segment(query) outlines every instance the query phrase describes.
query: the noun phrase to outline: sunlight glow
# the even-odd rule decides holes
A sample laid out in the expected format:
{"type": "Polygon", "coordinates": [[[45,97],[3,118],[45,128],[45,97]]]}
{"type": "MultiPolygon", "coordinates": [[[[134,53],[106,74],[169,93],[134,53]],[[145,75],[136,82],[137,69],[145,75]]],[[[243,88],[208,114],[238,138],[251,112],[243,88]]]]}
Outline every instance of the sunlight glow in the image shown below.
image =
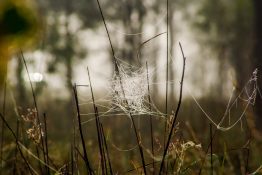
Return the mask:
{"type": "MultiPolygon", "coordinates": [[[[33,73],[29,73],[30,80],[33,82],[39,82],[43,81],[43,75],[41,73],[35,72],[33,73]]],[[[28,77],[26,80],[29,81],[28,77]]]]}

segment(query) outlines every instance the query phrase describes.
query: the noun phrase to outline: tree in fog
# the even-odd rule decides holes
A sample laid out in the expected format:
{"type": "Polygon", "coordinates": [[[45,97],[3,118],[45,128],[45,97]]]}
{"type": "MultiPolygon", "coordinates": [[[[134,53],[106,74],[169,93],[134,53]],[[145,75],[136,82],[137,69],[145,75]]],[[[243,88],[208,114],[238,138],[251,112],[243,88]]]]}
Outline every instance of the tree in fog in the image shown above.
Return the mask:
{"type": "MultiPolygon", "coordinates": [[[[251,3],[247,0],[239,0],[232,2],[227,1],[203,0],[197,17],[195,23],[198,29],[203,32],[204,39],[202,39],[203,49],[211,49],[212,54],[218,59],[219,67],[219,74],[221,79],[216,82],[218,82],[217,87],[221,87],[221,83],[225,77],[226,62],[229,62],[234,69],[236,73],[237,88],[240,89],[244,87],[245,83],[249,77],[250,67],[249,63],[251,50],[250,46],[252,41],[252,29],[250,28],[252,21],[252,12],[251,3]]],[[[221,94],[223,89],[220,89],[218,94],[221,94]]]]}
{"type": "MultiPolygon", "coordinates": [[[[262,52],[262,3],[258,0],[249,1],[249,0],[226,1],[220,0],[219,1],[213,0],[203,0],[200,6],[200,10],[198,12],[198,19],[195,23],[198,28],[202,31],[205,37],[204,41],[205,45],[205,48],[211,48],[213,54],[216,53],[216,56],[219,62],[220,80],[217,81],[219,86],[225,77],[224,70],[225,61],[229,61],[230,65],[234,68],[236,77],[236,87],[239,92],[245,85],[255,68],[258,68],[258,84],[260,88],[262,86],[261,82],[261,70],[262,66],[261,62],[262,52]]],[[[259,93],[254,108],[255,115],[257,120],[256,125],[261,128],[262,108],[261,109],[262,101],[259,93]]],[[[218,92],[223,91],[220,88],[218,92]]]]}
{"type": "Polygon", "coordinates": [[[95,27],[95,25],[98,20],[98,13],[96,5],[96,1],[92,0],[86,1],[82,0],[75,2],[69,0],[55,1],[49,1],[40,1],[40,4],[43,9],[42,10],[46,18],[46,27],[47,29],[46,34],[44,37],[44,49],[45,49],[52,54],[53,60],[49,64],[48,72],[53,72],[57,71],[58,63],[64,64],[66,71],[66,86],[70,92],[71,91],[73,74],[73,64],[75,59],[81,58],[85,58],[87,53],[86,49],[81,45],[81,41],[77,37],[78,32],[88,28],[95,27]],[[81,23],[79,28],[73,24],[74,20],[79,20],[80,24],[81,23]],[[77,29],[71,29],[75,27],[77,29]]]}

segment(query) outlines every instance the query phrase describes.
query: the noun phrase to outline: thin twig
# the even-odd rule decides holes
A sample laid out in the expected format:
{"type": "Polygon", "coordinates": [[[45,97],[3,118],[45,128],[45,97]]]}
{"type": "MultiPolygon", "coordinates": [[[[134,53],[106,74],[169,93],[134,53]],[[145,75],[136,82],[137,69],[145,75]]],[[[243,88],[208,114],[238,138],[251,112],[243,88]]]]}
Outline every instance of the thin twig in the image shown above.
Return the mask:
{"type": "Polygon", "coordinates": [[[174,115],[174,121],[173,119],[171,127],[168,138],[167,143],[164,149],[164,152],[161,163],[159,174],[161,174],[162,170],[163,170],[163,166],[165,161],[165,157],[167,153],[167,149],[168,150],[172,135],[173,135],[173,131],[175,127],[175,125],[178,115],[180,107],[182,102],[183,86],[184,76],[185,72],[185,68],[186,56],[185,58],[184,54],[180,41],[179,44],[183,58],[183,67],[181,79],[180,84],[180,92],[179,99],[175,114],[174,115]]]}
{"type": "Polygon", "coordinates": [[[103,127],[101,123],[100,127],[101,125],[101,129],[104,143],[105,148],[108,161],[110,173],[112,175],[114,174],[113,171],[110,158],[108,149],[106,140],[103,127]]]}
{"type": "MultiPolygon", "coordinates": [[[[97,0],[97,2],[101,16],[106,30],[107,34],[110,44],[113,57],[115,66],[115,69],[116,73],[119,77],[121,86],[122,86],[121,80],[121,76],[119,76],[119,68],[118,70],[118,65],[117,61],[115,57],[115,53],[114,49],[110,36],[105,20],[102,10],[99,0],[97,0]]],[[[139,139],[135,125],[133,118],[133,117],[130,112],[129,115],[132,120],[137,141],[137,142],[139,146],[140,153],[144,169],[144,173],[146,174],[145,162],[143,154],[143,152],[139,139]]],[[[123,91],[123,88],[122,89],[123,91]]],[[[123,92],[124,94],[124,91],[123,92]]],[[[128,103],[127,104],[128,106],[128,103]]]]}
{"type": "Polygon", "coordinates": [[[82,159],[85,160],[84,156],[83,156],[80,151],[76,146],[75,149],[82,159]]]}
{"type": "Polygon", "coordinates": [[[140,59],[141,50],[145,44],[146,44],[152,40],[166,33],[167,32],[164,32],[160,33],[152,37],[141,43],[138,49],[137,50],[137,61],[140,63],[141,62],[140,59]]]}
{"type": "Polygon", "coordinates": [[[117,61],[115,57],[115,53],[111,38],[108,30],[107,25],[105,21],[105,20],[101,6],[99,0],[97,0],[98,8],[99,6],[99,11],[101,15],[104,25],[109,41],[111,49],[112,55],[114,60],[115,68],[116,72],[120,72],[118,70],[118,65],[117,61]]]}
{"type": "Polygon", "coordinates": [[[164,132],[164,144],[163,144],[165,148],[166,142],[167,126],[168,118],[167,120],[168,116],[168,87],[169,75],[168,77],[169,73],[169,30],[168,32],[169,24],[169,0],[166,0],[166,7],[167,11],[166,22],[166,32],[167,36],[166,43],[167,47],[166,48],[166,88],[165,105],[165,112],[166,116],[164,132]]]}
{"type": "Polygon", "coordinates": [[[91,169],[87,154],[86,147],[85,143],[82,129],[81,120],[79,105],[76,86],[75,84],[73,88],[74,93],[75,101],[76,102],[77,114],[79,131],[81,139],[82,146],[84,153],[84,159],[87,171],[89,174],[93,174],[93,170],[91,169]]]}
{"type": "Polygon", "coordinates": [[[29,79],[31,91],[33,98],[34,105],[36,110],[37,115],[39,124],[40,124],[40,120],[39,115],[38,106],[36,101],[36,97],[33,86],[30,75],[27,65],[27,64],[24,57],[22,50],[21,53],[21,57],[24,63],[25,68],[27,73],[27,75],[29,79]]]}
{"type": "MultiPolygon", "coordinates": [[[[15,157],[14,155],[15,159],[14,163],[13,166],[14,164],[13,171],[13,175],[17,174],[17,157],[18,145],[16,145],[15,153],[15,157]]],[[[19,121],[17,117],[16,126],[16,135],[19,139],[19,121]]]]}
{"type": "Polygon", "coordinates": [[[44,128],[45,132],[44,130],[45,136],[45,148],[46,158],[46,162],[45,162],[47,166],[46,165],[47,173],[49,175],[50,174],[49,163],[49,156],[48,141],[47,128],[46,113],[43,114],[44,120],[44,128]]]}
{"type": "MultiPolygon", "coordinates": [[[[145,161],[143,151],[143,149],[141,145],[141,139],[139,137],[136,126],[134,121],[133,114],[132,116],[131,112],[128,113],[129,117],[130,118],[131,118],[132,125],[135,133],[137,143],[139,148],[140,156],[142,161],[144,174],[146,175],[147,174],[146,171],[145,161]]],[[[123,88],[123,85],[121,80],[121,76],[119,76],[121,88],[124,98],[124,102],[125,102],[128,108],[129,109],[130,109],[129,106],[128,102],[125,96],[125,92],[123,88]]]]}
{"type": "Polygon", "coordinates": [[[126,98],[125,93],[122,82],[121,77],[122,76],[118,76],[120,83],[121,88],[123,95],[124,99],[124,103],[125,103],[128,109],[128,111],[127,116],[128,114],[129,118],[131,118],[132,125],[135,133],[137,143],[139,147],[140,156],[142,161],[144,174],[146,175],[147,174],[146,171],[145,161],[143,151],[141,144],[141,141],[138,135],[137,129],[135,124],[134,119],[132,114],[129,110],[130,109],[129,106],[128,102],[126,98]]]}
{"type": "MultiPolygon", "coordinates": [[[[40,158],[40,154],[38,145],[35,145],[36,153],[38,159],[41,160],[40,158]]],[[[42,165],[40,161],[36,162],[38,163],[38,167],[39,167],[40,174],[43,174],[42,165]]]]}
{"type": "MultiPolygon", "coordinates": [[[[33,100],[36,112],[38,125],[40,129],[40,136],[41,144],[42,148],[41,148],[44,156],[45,154],[44,145],[44,144],[42,132],[42,128],[40,119],[38,107],[35,93],[31,79],[27,65],[26,61],[23,54],[22,49],[20,52],[22,60],[23,60],[24,64],[27,74],[27,75],[29,79],[31,91],[33,98],[33,100]]],[[[44,157],[45,163],[46,163],[45,155],[44,157]]],[[[38,158],[40,159],[40,154],[38,158]]],[[[40,168],[41,170],[41,167],[40,168]]]]}
{"type": "Polygon", "coordinates": [[[147,174],[146,170],[146,166],[144,157],[143,150],[141,144],[141,139],[139,137],[136,126],[134,120],[134,119],[131,113],[129,113],[129,115],[131,119],[135,134],[137,142],[137,143],[139,147],[140,154],[143,166],[143,170],[145,175],[147,174]]]}
{"type": "MultiPolygon", "coordinates": [[[[105,142],[104,144],[103,133],[104,135],[102,128],[102,124],[99,118],[99,116],[98,118],[98,122],[101,140],[102,151],[103,155],[102,153],[103,158],[102,156],[103,160],[102,161],[104,165],[103,164],[105,171],[105,175],[106,175],[108,174],[107,169],[108,171],[107,164],[107,159],[105,151],[105,144],[104,146],[105,142]]],[[[96,110],[97,116],[98,116],[98,109],[96,106],[96,110]]]]}
{"type": "Polygon", "coordinates": [[[105,143],[103,137],[104,134],[102,129],[103,127],[102,122],[101,122],[99,117],[98,115],[98,109],[96,106],[96,112],[97,114],[96,114],[98,117],[98,121],[100,133],[101,140],[102,150],[103,155],[101,156],[103,156],[103,160],[104,164],[105,172],[106,175],[108,174],[107,169],[108,171],[107,162],[107,156],[105,152],[106,151],[105,148],[105,143]]]}
{"type": "Polygon", "coordinates": [[[103,149],[103,145],[101,135],[100,125],[99,122],[97,108],[95,104],[94,94],[93,91],[90,75],[88,67],[87,68],[88,76],[89,80],[90,88],[93,104],[93,106],[95,114],[96,123],[97,135],[99,147],[100,157],[101,164],[102,170],[102,174],[105,174],[106,168],[105,170],[105,165],[106,163],[104,154],[103,149]]]}

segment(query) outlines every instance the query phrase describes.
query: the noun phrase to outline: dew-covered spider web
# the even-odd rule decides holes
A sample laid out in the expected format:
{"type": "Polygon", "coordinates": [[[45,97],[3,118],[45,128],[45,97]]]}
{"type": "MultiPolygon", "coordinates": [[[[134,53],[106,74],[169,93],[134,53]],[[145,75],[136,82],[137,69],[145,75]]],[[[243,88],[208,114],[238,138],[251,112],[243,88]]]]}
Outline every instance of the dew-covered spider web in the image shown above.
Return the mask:
{"type": "Polygon", "coordinates": [[[149,83],[147,80],[148,75],[146,70],[143,68],[136,69],[135,67],[123,65],[119,66],[119,73],[115,72],[113,77],[111,81],[110,80],[111,85],[109,90],[111,95],[112,101],[113,106],[117,107],[126,113],[137,114],[145,114],[153,111],[149,111],[148,96],[149,95],[148,90],[149,83]]]}
{"type": "Polygon", "coordinates": [[[231,129],[237,125],[239,123],[240,123],[242,127],[242,121],[244,118],[249,106],[255,105],[256,98],[260,98],[257,95],[259,94],[261,99],[262,96],[257,83],[258,78],[257,74],[259,69],[255,69],[252,74],[252,75],[241,91],[234,97],[234,96],[236,89],[237,88],[233,87],[231,95],[228,101],[226,109],[223,116],[221,116],[219,122],[215,122],[214,117],[213,117],[206,112],[197,100],[192,94],[190,91],[188,91],[195,102],[200,109],[204,114],[204,115],[212,124],[216,126],[217,129],[223,131],[227,131],[231,129]],[[232,121],[231,111],[236,108],[241,110],[241,111],[240,115],[236,116],[234,116],[234,120],[232,121]],[[241,108],[237,107],[241,105],[241,108]],[[227,120],[227,125],[226,123],[227,120]]]}
{"type": "MultiPolygon", "coordinates": [[[[145,66],[137,66],[131,65],[125,62],[118,59],[118,72],[114,72],[112,77],[107,79],[106,95],[98,99],[95,99],[95,103],[97,107],[101,108],[104,112],[99,112],[99,117],[122,116],[127,116],[130,114],[133,116],[141,116],[145,115],[148,116],[159,117],[165,119],[166,114],[163,113],[158,109],[153,100],[150,93],[153,84],[158,84],[152,81],[152,76],[160,70],[155,69],[147,70],[145,66]],[[149,98],[151,99],[149,104],[149,98]]],[[[82,94],[84,93],[79,93],[79,97],[80,101],[79,105],[81,106],[92,105],[93,103],[91,96],[87,97],[82,94]]],[[[86,113],[81,113],[81,115],[86,116],[94,116],[94,112],[90,112],[86,113]]],[[[89,85],[85,85],[84,91],[90,93],[89,85]]],[[[94,120],[94,117],[83,122],[82,124],[84,124],[94,120]]],[[[92,74],[91,77],[92,80],[92,74]]]]}
{"type": "MultiPolygon", "coordinates": [[[[137,66],[131,65],[117,58],[118,62],[118,72],[114,72],[112,77],[107,79],[106,94],[99,98],[95,98],[95,105],[99,108],[98,113],[99,118],[103,118],[108,117],[113,118],[117,116],[123,117],[138,116],[138,123],[140,123],[140,117],[149,116],[166,120],[166,114],[162,113],[155,104],[153,99],[151,97],[151,92],[152,85],[158,83],[152,82],[152,77],[155,73],[159,73],[159,71],[164,71],[157,68],[148,70],[145,66],[137,66]],[[150,103],[148,102],[150,97],[150,103]]],[[[90,89],[90,83],[87,85],[77,85],[80,110],[82,118],[82,125],[84,125],[95,120],[95,113],[90,111],[84,112],[84,107],[93,105],[93,102],[90,89]]],[[[111,145],[117,150],[122,152],[126,152],[131,151],[137,148],[137,144],[130,146],[130,144],[128,148],[121,148],[121,146],[114,143],[114,141],[110,139],[111,145]]],[[[91,76],[91,84],[95,84],[92,81],[92,73],[91,76]]],[[[131,121],[130,121],[130,125],[132,128],[131,121]]]]}
{"type": "MultiPolygon", "coordinates": [[[[119,59],[118,60],[118,68],[119,72],[114,72],[113,76],[109,80],[108,78],[107,94],[99,99],[95,99],[96,106],[102,108],[104,112],[99,112],[99,117],[126,116],[130,114],[134,116],[151,116],[159,118],[166,119],[167,114],[165,114],[158,109],[153,100],[149,103],[150,92],[147,90],[152,88],[152,85],[160,84],[162,82],[152,82],[152,78],[155,73],[159,74],[161,70],[157,68],[151,69],[151,71],[147,70],[145,66],[133,66],[119,59]]],[[[257,76],[258,69],[255,69],[252,75],[241,91],[237,92],[235,88],[233,88],[230,96],[223,116],[221,116],[219,121],[215,121],[214,117],[207,113],[189,89],[185,85],[185,88],[197,105],[207,119],[220,130],[225,131],[229,130],[236,126],[239,122],[242,124],[242,120],[245,116],[247,110],[249,106],[254,105],[258,94],[261,96],[257,82],[258,77],[257,76]],[[237,116],[232,117],[232,110],[236,108],[242,112],[237,116]],[[241,108],[237,107],[241,105],[241,108]]],[[[80,106],[83,105],[93,104],[91,96],[87,99],[82,99],[83,103],[80,103],[80,106]]],[[[82,113],[83,116],[94,116],[95,113],[89,112],[87,113],[82,113]]],[[[85,124],[95,119],[91,118],[81,123],[85,124]]],[[[170,81],[168,83],[170,84],[174,83],[178,84],[180,82],[170,81]]],[[[170,62],[174,61],[172,58],[170,62]]]]}
{"type": "MultiPolygon", "coordinates": [[[[112,77],[108,79],[108,83],[106,91],[106,95],[99,98],[95,98],[95,105],[99,108],[98,115],[100,118],[107,117],[123,116],[130,117],[130,115],[139,117],[147,116],[151,116],[155,118],[167,119],[167,115],[160,111],[151,97],[151,90],[153,85],[161,84],[165,84],[165,79],[162,83],[152,81],[154,74],[159,74],[164,70],[159,69],[159,67],[148,70],[146,66],[132,66],[118,58],[118,72],[114,72],[112,77]],[[151,99],[149,104],[149,98],[151,99]]],[[[242,126],[242,121],[245,117],[245,115],[249,106],[254,105],[258,94],[261,96],[257,82],[258,77],[257,76],[258,71],[256,68],[252,75],[241,91],[237,92],[234,87],[228,101],[224,114],[221,116],[219,121],[216,121],[214,116],[209,115],[200,104],[189,89],[185,86],[184,86],[188,93],[190,95],[204,115],[218,130],[227,131],[233,128],[240,123],[242,126]],[[237,108],[241,112],[236,116],[232,116],[231,111],[237,108]]],[[[79,93],[80,108],[87,106],[93,105],[93,101],[91,95],[87,97],[82,95],[83,93],[79,93]]],[[[83,125],[95,120],[94,113],[89,111],[85,113],[82,112],[83,120],[82,125],[83,125]]],[[[115,144],[113,140],[109,139],[111,143],[116,150],[123,152],[131,151],[137,148],[137,144],[130,146],[127,148],[120,148],[121,146],[115,144]]],[[[91,94],[90,89],[90,83],[84,89],[84,94],[91,94]]],[[[179,85],[179,82],[173,81],[167,82],[170,84],[174,84],[179,85]]],[[[170,63],[175,60],[170,59],[170,63]]],[[[91,75],[91,82],[92,80],[92,73],[91,75]]]]}

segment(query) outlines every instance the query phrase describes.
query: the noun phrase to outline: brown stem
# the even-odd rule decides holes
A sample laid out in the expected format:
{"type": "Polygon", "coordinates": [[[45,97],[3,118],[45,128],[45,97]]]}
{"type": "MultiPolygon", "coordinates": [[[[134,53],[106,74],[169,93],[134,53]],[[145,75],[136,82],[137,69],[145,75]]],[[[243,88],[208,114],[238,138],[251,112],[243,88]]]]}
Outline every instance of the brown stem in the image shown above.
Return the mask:
{"type": "Polygon", "coordinates": [[[163,168],[165,157],[167,153],[167,152],[171,139],[175,125],[178,115],[182,101],[183,87],[184,76],[185,70],[185,66],[186,56],[185,58],[184,54],[180,41],[179,44],[183,58],[183,67],[181,79],[180,86],[180,92],[179,99],[175,114],[174,115],[174,120],[172,122],[171,129],[168,136],[167,143],[165,147],[161,163],[160,168],[159,175],[160,175],[163,169],[163,168]]]}

